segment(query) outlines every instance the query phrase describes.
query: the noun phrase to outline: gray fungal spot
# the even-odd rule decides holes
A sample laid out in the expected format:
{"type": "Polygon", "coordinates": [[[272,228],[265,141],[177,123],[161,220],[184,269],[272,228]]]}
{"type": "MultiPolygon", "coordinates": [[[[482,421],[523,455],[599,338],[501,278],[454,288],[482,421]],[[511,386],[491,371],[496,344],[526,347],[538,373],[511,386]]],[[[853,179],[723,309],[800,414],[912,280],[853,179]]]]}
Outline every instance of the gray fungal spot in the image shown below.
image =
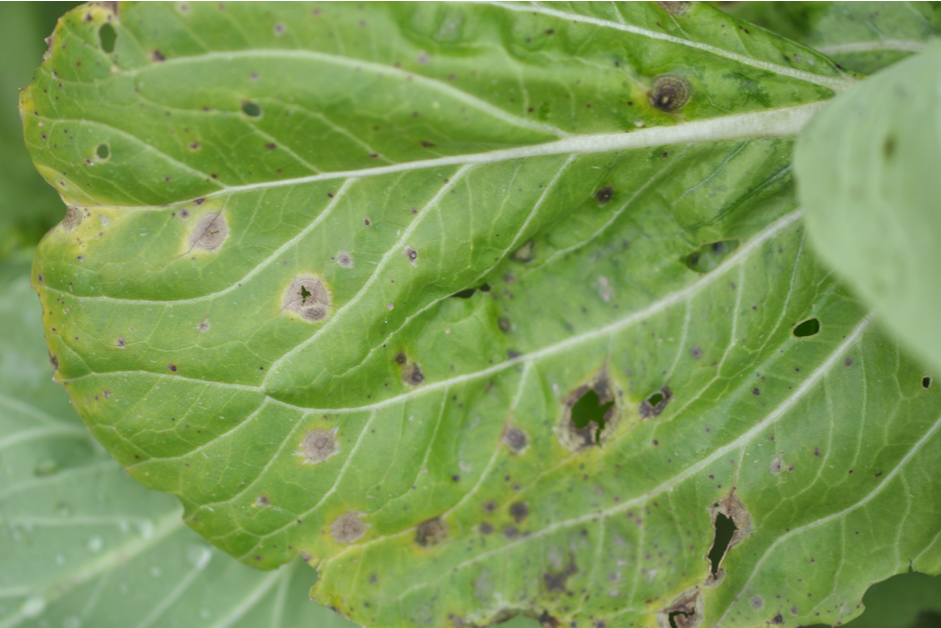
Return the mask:
{"type": "Polygon", "coordinates": [[[256,506],[262,507],[266,507],[271,505],[270,499],[265,495],[259,495],[255,501],[256,506]]]}
{"type": "Polygon", "coordinates": [[[209,316],[207,316],[197,327],[199,331],[204,333],[210,330],[209,316]]]}
{"type": "Polygon", "coordinates": [[[336,258],[337,264],[343,268],[353,268],[353,260],[350,253],[346,251],[342,251],[337,254],[336,258]]]}
{"type": "Polygon", "coordinates": [[[753,609],[759,610],[764,607],[764,601],[762,597],[756,595],[750,599],[750,604],[753,609]]]}
{"type": "Polygon", "coordinates": [[[781,472],[783,465],[783,461],[780,457],[776,457],[776,458],[772,460],[769,467],[772,474],[779,475],[781,472]]]}
{"type": "Polygon", "coordinates": [[[305,462],[313,464],[325,461],[340,451],[336,436],[337,427],[332,430],[325,430],[317,429],[308,431],[305,435],[301,444],[301,452],[305,459],[305,462]]]}
{"type": "Polygon", "coordinates": [[[448,534],[448,530],[446,524],[438,517],[420,523],[416,530],[415,541],[420,547],[431,547],[439,544],[447,538],[448,534]]]}
{"type": "Polygon", "coordinates": [[[83,211],[78,207],[74,206],[68,206],[66,215],[60,223],[60,225],[65,231],[70,232],[80,225],[84,219],[83,211]]]}
{"type": "Polygon", "coordinates": [[[337,543],[352,544],[364,536],[366,532],[366,525],[360,517],[360,513],[350,512],[340,516],[334,520],[330,527],[332,537],[337,543]]]}
{"type": "Polygon", "coordinates": [[[404,252],[410,264],[415,266],[417,261],[418,253],[416,250],[409,246],[404,246],[404,252]]]}
{"type": "Polygon", "coordinates": [[[657,0],[657,5],[667,13],[676,17],[683,17],[688,13],[691,7],[691,2],[687,1],[661,1],[657,0]]]}
{"type": "Polygon", "coordinates": [[[209,251],[213,251],[219,248],[227,236],[228,232],[228,228],[226,222],[219,211],[203,216],[199,221],[191,236],[190,241],[191,249],[199,249],[209,251]]]}
{"type": "Polygon", "coordinates": [[[409,386],[418,386],[423,383],[425,378],[422,369],[418,363],[410,363],[402,370],[402,381],[409,386]]]}
{"type": "Polygon", "coordinates": [[[513,252],[512,257],[514,260],[525,263],[531,262],[535,257],[535,245],[533,240],[529,240],[513,252]]]}
{"type": "Polygon", "coordinates": [[[504,430],[502,438],[502,443],[508,447],[510,451],[516,454],[520,454],[524,452],[528,445],[528,435],[523,429],[513,425],[508,425],[504,430]]]}
{"type": "Polygon", "coordinates": [[[523,522],[529,514],[530,510],[528,504],[523,501],[512,503],[509,509],[509,513],[517,524],[519,524],[523,522]]]}
{"type": "Polygon", "coordinates": [[[649,101],[652,106],[667,113],[672,113],[677,111],[687,104],[690,98],[691,90],[689,82],[683,77],[672,75],[660,75],[654,81],[649,94],[649,101]]]}
{"type": "Polygon", "coordinates": [[[116,345],[117,347],[122,349],[126,348],[126,340],[122,337],[118,337],[116,341],[116,345]]]}
{"type": "Polygon", "coordinates": [[[691,356],[695,359],[698,359],[702,357],[703,353],[700,347],[698,346],[694,346],[690,348],[690,352],[691,356]]]}
{"type": "Polygon", "coordinates": [[[324,286],[320,279],[310,276],[304,276],[295,279],[285,294],[283,308],[296,313],[303,319],[310,322],[315,322],[326,318],[331,301],[329,292],[324,286]]]}

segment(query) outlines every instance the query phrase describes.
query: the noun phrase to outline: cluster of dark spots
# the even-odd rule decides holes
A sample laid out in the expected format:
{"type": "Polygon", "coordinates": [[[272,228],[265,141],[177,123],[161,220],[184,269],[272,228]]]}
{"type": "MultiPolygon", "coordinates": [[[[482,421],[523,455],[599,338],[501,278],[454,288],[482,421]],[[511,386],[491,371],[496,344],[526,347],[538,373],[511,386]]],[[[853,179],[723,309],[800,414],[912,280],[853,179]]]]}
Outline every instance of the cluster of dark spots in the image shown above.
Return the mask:
{"type": "MultiPolygon", "coordinates": [[[[549,615],[548,611],[544,611],[538,618],[541,628],[558,628],[562,625],[560,621],[554,617],[549,615]]],[[[576,628],[574,622],[572,622],[573,628],[576,628]]]]}
{"type": "Polygon", "coordinates": [[[154,49],[151,53],[151,57],[152,61],[157,62],[162,62],[166,60],[166,57],[158,49],[154,49]]]}
{"type": "Polygon", "coordinates": [[[509,509],[509,513],[517,524],[520,524],[529,514],[529,507],[526,502],[520,501],[512,504],[509,509]]]}
{"type": "Polygon", "coordinates": [[[717,267],[733,252],[739,247],[739,240],[735,239],[705,243],[685,257],[683,261],[686,266],[692,270],[699,273],[708,273],[717,267]]]}
{"type": "Polygon", "coordinates": [[[177,371],[177,367],[176,365],[172,363],[168,363],[167,367],[171,372],[175,372],[177,371]]]}
{"type": "Polygon", "coordinates": [[[657,5],[666,12],[671,15],[677,17],[683,17],[688,13],[691,7],[691,2],[687,1],[662,1],[658,0],[657,5]]]}
{"type": "Polygon", "coordinates": [[[687,104],[690,98],[691,88],[687,79],[674,75],[661,75],[654,80],[649,93],[649,102],[654,108],[667,113],[672,113],[680,109],[687,104]]]}
{"type": "Polygon", "coordinates": [[[565,591],[566,582],[569,577],[578,573],[574,557],[570,555],[567,565],[559,572],[546,571],[543,575],[543,581],[546,587],[549,592],[561,592],[565,591]]]}
{"type": "Polygon", "coordinates": [[[418,252],[410,246],[404,246],[404,252],[410,264],[414,265],[415,267],[418,256],[418,252]]]}
{"type": "Polygon", "coordinates": [[[283,308],[299,314],[304,321],[314,322],[324,319],[327,315],[331,302],[330,294],[323,284],[320,279],[310,276],[295,278],[285,294],[283,308]]]}
{"type": "Polygon", "coordinates": [[[641,418],[649,418],[659,416],[664,410],[673,397],[672,391],[665,384],[661,389],[650,394],[639,406],[638,413],[641,418]]]}
{"type": "Polygon", "coordinates": [[[438,545],[444,541],[448,535],[448,530],[446,524],[438,517],[420,523],[416,528],[415,541],[419,546],[427,548],[438,545]]]}
{"type": "Polygon", "coordinates": [[[523,429],[513,425],[507,425],[504,430],[501,441],[510,451],[517,454],[521,453],[527,448],[528,442],[528,435],[523,429]]]}
{"type": "Polygon", "coordinates": [[[494,531],[493,527],[490,523],[486,522],[482,522],[479,526],[479,530],[481,534],[485,535],[489,535],[494,531]]]}
{"type": "Polygon", "coordinates": [[[495,502],[491,500],[492,501],[485,502],[482,507],[485,513],[492,513],[496,511],[497,506],[495,502]]]}
{"type": "Polygon", "coordinates": [[[226,238],[228,233],[228,226],[220,211],[206,215],[201,218],[192,233],[190,239],[190,248],[211,251],[218,249],[226,238]]]}
{"type": "Polygon", "coordinates": [[[613,196],[613,190],[612,186],[608,185],[603,187],[596,192],[595,197],[599,204],[605,205],[610,201],[613,196]]]}

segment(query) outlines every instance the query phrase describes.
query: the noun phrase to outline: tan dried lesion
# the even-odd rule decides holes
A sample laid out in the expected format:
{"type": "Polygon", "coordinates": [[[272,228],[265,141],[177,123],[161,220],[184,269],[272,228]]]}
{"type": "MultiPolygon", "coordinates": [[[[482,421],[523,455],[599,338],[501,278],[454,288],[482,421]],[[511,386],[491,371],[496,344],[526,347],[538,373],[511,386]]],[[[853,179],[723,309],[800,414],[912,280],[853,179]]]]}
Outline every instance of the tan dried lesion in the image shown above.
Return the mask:
{"type": "Polygon", "coordinates": [[[214,212],[203,216],[191,234],[190,239],[190,250],[195,250],[214,251],[221,247],[229,232],[228,226],[221,212],[214,212]]]}
{"type": "Polygon", "coordinates": [[[328,315],[331,304],[331,294],[320,279],[314,276],[303,276],[294,279],[285,294],[283,304],[282,311],[287,310],[299,315],[304,321],[315,322],[325,319],[328,315]]]}

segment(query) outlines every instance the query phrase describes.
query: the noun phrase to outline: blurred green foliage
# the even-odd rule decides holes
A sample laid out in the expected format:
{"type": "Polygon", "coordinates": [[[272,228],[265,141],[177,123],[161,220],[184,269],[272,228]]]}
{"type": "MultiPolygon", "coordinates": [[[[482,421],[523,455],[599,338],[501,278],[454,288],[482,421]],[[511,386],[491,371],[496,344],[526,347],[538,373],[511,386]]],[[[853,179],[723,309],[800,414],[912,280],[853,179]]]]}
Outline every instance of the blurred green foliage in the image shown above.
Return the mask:
{"type": "Polygon", "coordinates": [[[0,5],[0,39],[3,43],[0,53],[0,259],[8,257],[13,251],[35,245],[43,234],[64,216],[65,209],[54,190],[42,179],[33,166],[24,145],[22,126],[17,107],[19,90],[29,84],[46,48],[44,40],[52,31],[59,16],[80,3],[72,2],[5,2],[0,5]]]}

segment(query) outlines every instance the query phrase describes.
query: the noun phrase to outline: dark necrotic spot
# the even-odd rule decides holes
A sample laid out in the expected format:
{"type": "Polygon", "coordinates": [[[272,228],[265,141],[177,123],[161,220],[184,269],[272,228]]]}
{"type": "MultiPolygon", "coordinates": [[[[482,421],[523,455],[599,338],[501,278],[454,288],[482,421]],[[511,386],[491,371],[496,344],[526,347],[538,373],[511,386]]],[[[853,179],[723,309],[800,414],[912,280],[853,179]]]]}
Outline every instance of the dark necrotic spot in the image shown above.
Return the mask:
{"type": "Polygon", "coordinates": [[[253,117],[257,117],[261,116],[262,112],[262,108],[257,104],[253,102],[249,101],[243,101],[241,109],[247,116],[253,117]]]}
{"type": "Polygon", "coordinates": [[[486,522],[482,522],[479,527],[480,534],[488,535],[493,532],[493,527],[490,523],[486,522]]]}
{"type": "Polygon", "coordinates": [[[100,143],[97,147],[95,152],[98,159],[102,161],[107,160],[110,156],[110,150],[109,145],[105,143],[100,143]]]}
{"type": "Polygon", "coordinates": [[[812,336],[818,333],[820,329],[820,321],[815,317],[806,320],[796,325],[793,331],[794,336],[802,338],[812,336]]]}
{"type": "Polygon", "coordinates": [[[255,502],[257,506],[264,507],[270,506],[270,499],[265,495],[260,495],[256,498],[255,502]]]}
{"type": "Polygon", "coordinates": [[[672,392],[666,385],[664,387],[648,396],[640,405],[638,409],[638,413],[641,418],[648,418],[660,415],[672,398],[672,392]]]}
{"type": "Polygon", "coordinates": [[[505,429],[503,434],[502,441],[513,453],[520,453],[525,449],[528,443],[528,434],[522,429],[514,425],[508,425],[505,429]]]}
{"type": "Polygon", "coordinates": [[[687,104],[690,98],[691,87],[688,81],[683,77],[672,75],[660,75],[654,81],[649,94],[649,102],[655,108],[668,113],[677,111],[687,104]]]}
{"type": "Polygon", "coordinates": [[[511,525],[505,526],[503,531],[504,535],[507,539],[512,539],[516,538],[519,534],[518,530],[515,526],[511,525]]]}
{"type": "Polygon", "coordinates": [[[405,353],[399,352],[394,358],[395,363],[401,366],[407,364],[407,357],[405,353]]]}
{"type": "Polygon", "coordinates": [[[566,582],[569,577],[578,573],[574,558],[570,556],[568,563],[565,568],[558,572],[552,572],[548,571],[543,574],[543,579],[548,591],[553,592],[561,592],[565,590],[566,582]]]}
{"type": "Polygon", "coordinates": [[[925,389],[931,388],[930,387],[932,383],[932,379],[930,376],[926,376],[922,378],[922,387],[925,389]]]}
{"type": "Polygon", "coordinates": [[[437,545],[444,541],[448,535],[447,525],[439,518],[433,518],[418,525],[416,530],[415,541],[420,547],[429,547],[437,545]]]}
{"type": "Polygon", "coordinates": [[[410,386],[417,386],[423,383],[424,379],[423,371],[418,363],[411,363],[404,368],[402,374],[402,381],[410,386]]]}
{"type": "Polygon", "coordinates": [[[701,348],[697,346],[693,346],[690,350],[691,355],[694,359],[698,359],[702,357],[702,352],[701,348]]]}
{"type": "Polygon", "coordinates": [[[114,51],[116,42],[117,34],[114,28],[109,24],[104,24],[99,28],[98,35],[101,48],[107,53],[110,53],[114,51]]]}
{"type": "Polygon", "coordinates": [[[227,224],[220,211],[203,216],[200,220],[191,235],[190,242],[191,249],[197,249],[211,251],[218,249],[226,238],[228,231],[227,224]]]}
{"type": "Polygon", "coordinates": [[[175,364],[171,363],[170,362],[167,366],[167,367],[171,372],[175,372],[177,371],[177,367],[175,364]]]}
{"type": "Polygon", "coordinates": [[[404,252],[409,262],[413,265],[415,265],[418,256],[418,252],[410,246],[406,246],[404,249],[404,252]]]}
{"type": "Polygon", "coordinates": [[[892,158],[895,152],[896,148],[896,140],[894,136],[889,136],[884,140],[883,147],[883,153],[885,158],[888,159],[892,158]]]}
{"type": "Polygon", "coordinates": [[[116,346],[119,348],[125,348],[126,346],[126,342],[124,338],[122,337],[118,337],[116,341],[116,346]]]}
{"type": "Polygon", "coordinates": [[[739,244],[738,240],[726,240],[722,241],[714,242],[704,244],[684,258],[685,265],[692,270],[699,273],[706,273],[714,269],[736,249],[739,244]]]}
{"type": "Polygon", "coordinates": [[[49,360],[51,365],[53,369],[53,371],[57,371],[59,367],[59,362],[57,356],[50,353],[49,356],[49,360]]]}
{"type": "Polygon", "coordinates": [[[613,195],[613,190],[612,186],[608,185],[598,190],[595,196],[597,201],[601,204],[605,204],[610,201],[613,195]]]}
{"type": "Polygon", "coordinates": [[[166,60],[166,57],[158,50],[156,49],[151,52],[151,59],[156,62],[161,62],[166,60]]]}
{"type": "Polygon", "coordinates": [[[521,523],[529,514],[529,508],[527,502],[514,502],[509,508],[509,512],[517,524],[521,523]]]}

